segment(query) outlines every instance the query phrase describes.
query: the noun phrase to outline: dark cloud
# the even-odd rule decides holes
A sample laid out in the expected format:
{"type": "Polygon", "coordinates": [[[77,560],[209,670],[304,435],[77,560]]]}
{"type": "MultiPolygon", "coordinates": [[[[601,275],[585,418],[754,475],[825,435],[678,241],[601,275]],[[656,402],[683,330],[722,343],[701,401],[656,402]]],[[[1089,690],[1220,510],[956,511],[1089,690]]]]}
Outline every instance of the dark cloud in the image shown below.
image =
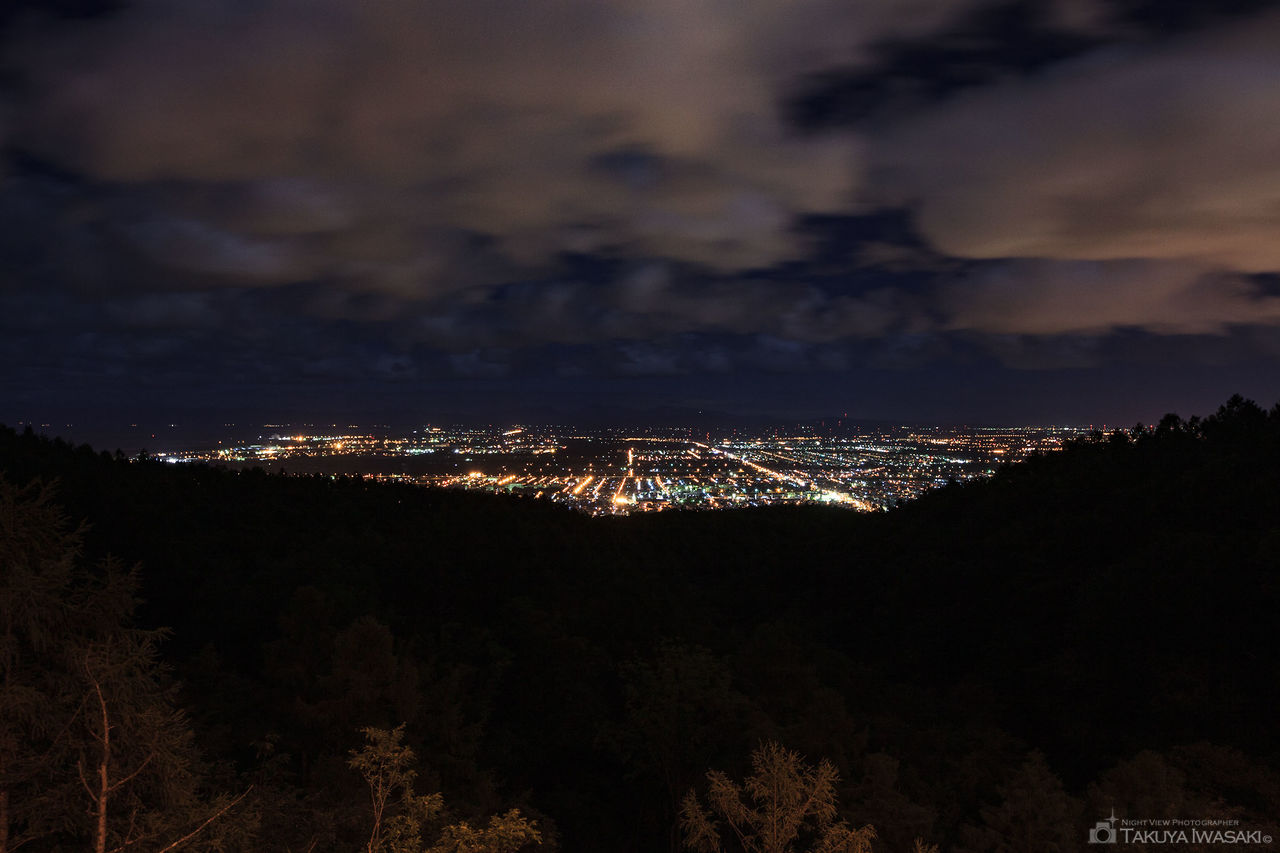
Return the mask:
{"type": "Polygon", "coordinates": [[[829,68],[808,75],[785,93],[782,111],[796,127],[811,131],[889,121],[927,108],[959,93],[1038,73],[1101,48],[1141,45],[1219,26],[1238,18],[1247,18],[1280,6],[1276,0],[1000,0],[961,10],[945,28],[912,38],[889,38],[874,45],[866,57],[848,65],[829,68]]]}
{"type": "Polygon", "coordinates": [[[872,119],[883,120],[921,108],[966,89],[987,85],[1009,76],[1029,74],[1095,47],[1103,40],[1091,31],[1092,13],[1074,21],[1063,9],[1064,4],[1037,0],[1014,0],[968,9],[947,28],[922,38],[888,40],[875,45],[869,60],[850,66],[822,70],[802,80],[784,101],[784,113],[797,127],[812,130],[853,125],[872,119]]]}
{"type": "Polygon", "coordinates": [[[1226,365],[1275,360],[1280,254],[1270,232],[1279,201],[1276,44],[1280,22],[1261,2],[1055,2],[762,0],[730,5],[669,0],[484,0],[480,2],[297,0],[114,3],[70,0],[49,7],[27,2],[0,13],[3,168],[0,172],[0,351],[16,369],[0,385],[12,399],[50,399],[52,383],[86,397],[180,388],[233,400],[236,388],[330,388],[345,399],[371,399],[379,389],[447,389],[465,399],[471,388],[678,388],[688,401],[725,390],[749,399],[759,386],[790,405],[825,386],[901,400],[915,382],[923,393],[951,393],[959,373],[1100,371],[1162,355],[1226,365]]]}
{"type": "Polygon", "coordinates": [[[1110,0],[1113,19],[1121,25],[1139,33],[1157,36],[1173,35],[1206,28],[1237,18],[1249,17],[1278,7],[1276,0],[1110,0]]]}

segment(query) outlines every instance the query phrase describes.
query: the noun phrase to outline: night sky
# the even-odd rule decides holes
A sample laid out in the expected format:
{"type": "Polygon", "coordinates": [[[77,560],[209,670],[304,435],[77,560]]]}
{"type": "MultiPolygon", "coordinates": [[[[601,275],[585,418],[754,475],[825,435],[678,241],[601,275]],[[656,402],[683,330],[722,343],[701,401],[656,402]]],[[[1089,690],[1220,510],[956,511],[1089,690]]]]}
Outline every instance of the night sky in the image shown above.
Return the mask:
{"type": "Polygon", "coordinates": [[[1270,406],[1280,390],[1280,3],[1221,0],[1069,0],[1014,3],[949,0],[33,0],[0,10],[0,421],[271,420],[515,420],[672,419],[700,410],[747,418],[849,417],[947,422],[1133,423],[1166,413],[1206,414],[1236,391],[1270,406]]]}

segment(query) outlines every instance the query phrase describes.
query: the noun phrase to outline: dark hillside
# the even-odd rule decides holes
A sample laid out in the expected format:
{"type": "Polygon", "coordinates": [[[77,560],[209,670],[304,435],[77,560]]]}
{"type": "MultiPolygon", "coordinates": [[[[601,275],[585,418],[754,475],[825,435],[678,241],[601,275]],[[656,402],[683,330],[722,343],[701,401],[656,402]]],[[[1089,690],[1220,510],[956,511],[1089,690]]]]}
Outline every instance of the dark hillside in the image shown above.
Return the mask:
{"type": "Polygon", "coordinates": [[[1157,428],[1094,438],[1000,471],[991,481],[948,487],[893,512],[870,516],[817,508],[688,513],[592,520],[539,501],[128,460],[0,429],[0,471],[10,484],[50,481],[68,517],[87,520],[85,563],[106,557],[141,565],[142,626],[173,629],[162,651],[181,678],[198,745],[223,779],[257,779],[258,836],[280,850],[355,843],[363,813],[359,778],[344,764],[363,727],[406,725],[406,740],[422,760],[420,792],[441,790],[459,816],[477,816],[516,804],[551,830],[547,839],[571,850],[669,850],[677,802],[710,766],[737,772],[759,739],[772,738],[837,764],[849,818],[878,825],[880,850],[904,850],[917,834],[956,849],[985,849],[1000,825],[994,810],[1031,777],[1073,820],[1063,837],[1080,839],[1100,802],[1147,802],[1149,780],[1132,762],[1157,762],[1182,787],[1158,795],[1185,812],[1216,801],[1247,816],[1280,814],[1280,743],[1274,723],[1280,673],[1280,415],[1236,398],[1206,420],[1166,418],[1157,428]]]}
{"type": "Polygon", "coordinates": [[[1081,772],[1152,743],[1208,738],[1275,752],[1277,735],[1264,710],[1275,699],[1280,650],[1275,631],[1280,592],[1280,409],[1267,413],[1237,398],[1203,423],[1167,418],[1155,429],[1090,439],[1066,451],[1003,470],[990,482],[944,489],[881,519],[864,546],[875,558],[866,572],[833,572],[825,590],[877,603],[863,619],[832,626],[831,639],[847,651],[892,637],[886,658],[935,684],[981,684],[1005,699],[1007,724],[1081,772]]]}

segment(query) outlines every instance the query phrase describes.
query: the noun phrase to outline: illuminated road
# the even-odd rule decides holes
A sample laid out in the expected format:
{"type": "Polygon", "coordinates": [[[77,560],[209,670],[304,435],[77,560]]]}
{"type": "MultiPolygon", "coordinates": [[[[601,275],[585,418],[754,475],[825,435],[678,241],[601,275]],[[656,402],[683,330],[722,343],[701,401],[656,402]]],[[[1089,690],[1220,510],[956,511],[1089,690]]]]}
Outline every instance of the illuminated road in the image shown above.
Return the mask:
{"type": "Polygon", "coordinates": [[[594,515],[613,515],[664,510],[825,503],[866,511],[881,510],[946,483],[988,476],[999,466],[1034,453],[1051,452],[1082,431],[1055,427],[994,429],[890,428],[883,432],[822,436],[813,432],[699,441],[683,430],[656,430],[654,435],[520,426],[512,428],[427,427],[407,437],[353,433],[313,435],[283,430],[248,443],[227,442],[211,450],[163,453],[166,462],[199,462],[236,467],[258,464],[287,469],[287,473],[360,476],[375,480],[523,495],[554,501],[594,515]]]}

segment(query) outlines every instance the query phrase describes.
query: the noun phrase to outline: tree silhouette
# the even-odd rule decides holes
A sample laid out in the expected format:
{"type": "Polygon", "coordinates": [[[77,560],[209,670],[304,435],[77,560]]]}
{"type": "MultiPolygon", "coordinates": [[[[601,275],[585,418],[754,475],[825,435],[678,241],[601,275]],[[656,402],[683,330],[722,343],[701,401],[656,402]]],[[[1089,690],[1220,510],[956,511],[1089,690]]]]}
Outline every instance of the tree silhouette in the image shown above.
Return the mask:
{"type": "Polygon", "coordinates": [[[65,781],[50,772],[66,745],[61,735],[72,715],[66,704],[68,657],[65,639],[75,621],[74,594],[81,531],[69,531],[63,514],[52,502],[52,490],[35,484],[20,490],[0,480],[0,723],[0,853],[5,853],[70,826],[76,816],[65,781]]]}
{"type": "MultiPolygon", "coordinates": [[[[667,796],[662,811],[654,810],[668,826],[678,818],[682,796],[715,757],[727,748],[735,733],[742,728],[750,702],[732,686],[730,673],[724,662],[705,649],[662,642],[651,658],[633,661],[622,667],[626,696],[623,723],[606,731],[602,738],[622,756],[635,774],[661,782],[667,796]]],[[[673,826],[671,845],[672,853],[680,848],[679,826],[673,826]]]]}
{"type": "Polygon", "coordinates": [[[825,759],[815,768],[805,763],[800,755],[774,742],[766,742],[752,753],[753,773],[741,784],[731,781],[724,773],[714,770],[707,772],[709,810],[703,807],[696,793],[690,790],[682,805],[681,820],[686,846],[699,853],[722,853],[726,844],[716,815],[730,828],[731,836],[744,853],[791,853],[802,848],[812,853],[870,853],[875,831],[870,825],[855,830],[844,821],[836,821],[837,811],[835,789],[839,777],[833,765],[825,759]],[[796,847],[803,835],[811,839],[807,848],[796,847]]]}
{"type": "Polygon", "coordinates": [[[1061,782],[1052,772],[1041,753],[1031,753],[1019,769],[998,790],[1003,800],[997,805],[981,807],[982,826],[964,828],[962,850],[977,853],[1011,853],[1031,849],[1052,853],[1064,853],[1078,848],[1080,840],[1079,827],[1085,825],[1080,815],[1081,805],[1064,792],[1061,782]]]}
{"type": "Polygon", "coordinates": [[[366,746],[352,751],[349,766],[358,771],[368,784],[373,816],[371,833],[365,848],[368,853],[416,853],[421,850],[420,836],[424,825],[438,815],[442,807],[442,798],[439,793],[422,796],[414,794],[414,783],[417,773],[413,766],[415,759],[413,750],[403,744],[404,724],[390,730],[368,727],[362,730],[367,740],[366,746]]]}
{"type": "Polygon", "coordinates": [[[201,802],[198,758],[187,719],[174,702],[176,688],[158,659],[157,645],[165,633],[133,627],[138,573],[109,560],[90,573],[79,565],[82,530],[70,530],[48,487],[34,485],[19,490],[0,481],[0,651],[4,688],[0,698],[0,851],[6,853],[41,839],[62,843],[87,838],[95,853],[119,853],[136,850],[164,853],[188,843],[246,796],[201,802]]]}
{"type": "MultiPolygon", "coordinates": [[[[403,744],[404,724],[390,730],[368,727],[362,730],[368,742],[361,749],[352,751],[349,766],[360,773],[369,787],[373,817],[371,833],[365,848],[367,853],[420,853],[424,850],[422,834],[427,825],[438,817],[443,809],[443,799],[439,793],[423,796],[416,795],[413,786],[417,775],[414,750],[403,744]]],[[[426,853],[514,853],[529,844],[541,844],[541,836],[535,824],[522,816],[518,809],[512,809],[504,814],[491,816],[486,827],[473,827],[465,821],[446,826],[435,843],[426,848],[426,853]]]]}
{"type": "Polygon", "coordinates": [[[185,846],[245,799],[252,786],[237,796],[220,795],[205,803],[200,796],[200,762],[186,714],[176,704],[177,687],[159,660],[158,645],[167,631],[135,628],[130,622],[137,603],[138,571],[123,572],[110,560],[104,567],[104,581],[91,593],[91,614],[100,622],[74,651],[75,671],[79,685],[79,705],[67,735],[77,744],[76,776],[89,802],[92,821],[90,832],[94,853],[124,853],[136,850],[164,853],[185,846]]]}
{"type": "Polygon", "coordinates": [[[155,642],[160,633],[128,629],[89,644],[79,658],[84,695],[80,711],[82,739],[76,767],[78,779],[91,804],[93,853],[115,853],[144,848],[161,853],[182,847],[243,800],[251,788],[233,798],[223,796],[206,805],[198,800],[197,756],[185,714],[173,704],[174,685],[168,684],[157,662],[155,642]]]}
{"type": "Polygon", "coordinates": [[[465,821],[446,827],[435,844],[428,848],[427,853],[514,853],[529,844],[541,844],[541,836],[534,823],[523,817],[518,809],[512,809],[504,814],[491,816],[486,827],[475,828],[465,821]]]}

